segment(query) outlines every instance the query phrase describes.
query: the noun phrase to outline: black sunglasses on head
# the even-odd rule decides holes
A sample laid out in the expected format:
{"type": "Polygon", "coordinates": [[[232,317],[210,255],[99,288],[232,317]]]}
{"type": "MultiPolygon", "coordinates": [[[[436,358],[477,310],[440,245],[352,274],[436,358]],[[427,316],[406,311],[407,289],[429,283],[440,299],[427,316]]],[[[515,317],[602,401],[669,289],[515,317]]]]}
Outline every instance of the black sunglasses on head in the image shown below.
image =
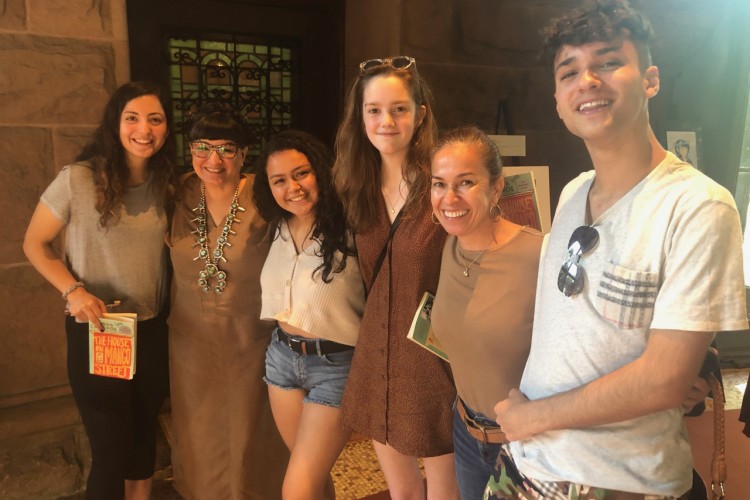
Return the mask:
{"type": "Polygon", "coordinates": [[[585,273],[583,268],[580,264],[580,260],[581,256],[590,251],[598,244],[599,239],[599,235],[596,229],[591,226],[580,226],[574,230],[569,241],[566,257],[558,276],[558,289],[567,296],[575,295],[581,292],[583,288],[585,279],[585,273]]]}

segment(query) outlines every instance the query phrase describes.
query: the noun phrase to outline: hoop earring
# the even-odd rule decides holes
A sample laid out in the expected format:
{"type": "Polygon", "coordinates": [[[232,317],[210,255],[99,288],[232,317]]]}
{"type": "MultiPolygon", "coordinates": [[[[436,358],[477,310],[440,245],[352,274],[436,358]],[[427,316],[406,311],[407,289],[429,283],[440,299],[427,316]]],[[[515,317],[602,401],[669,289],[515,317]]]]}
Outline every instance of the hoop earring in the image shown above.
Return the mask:
{"type": "Polygon", "coordinates": [[[441,225],[441,224],[437,218],[437,217],[434,211],[432,212],[431,213],[431,220],[433,224],[437,225],[441,225]]]}
{"type": "Polygon", "coordinates": [[[492,222],[498,222],[503,216],[503,211],[501,207],[500,207],[498,203],[494,203],[494,204],[490,206],[489,213],[489,217],[492,222]],[[496,215],[493,216],[493,210],[496,210],[496,215]]]}

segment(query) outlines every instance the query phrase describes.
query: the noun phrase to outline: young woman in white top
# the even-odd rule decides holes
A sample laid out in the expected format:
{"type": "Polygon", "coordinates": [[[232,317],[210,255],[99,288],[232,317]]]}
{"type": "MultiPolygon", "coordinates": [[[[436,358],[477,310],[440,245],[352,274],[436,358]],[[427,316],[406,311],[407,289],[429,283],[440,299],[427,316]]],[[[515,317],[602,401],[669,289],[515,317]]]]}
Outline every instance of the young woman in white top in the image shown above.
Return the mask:
{"type": "Polygon", "coordinates": [[[307,499],[333,497],[330,471],[351,434],[339,425],[339,406],[350,368],[364,303],[364,287],[345,222],[341,203],[333,188],[331,180],[332,155],[322,143],[307,133],[296,131],[285,131],[272,138],[262,156],[254,188],[255,203],[261,216],[270,222],[271,247],[261,275],[262,293],[262,319],[274,319],[278,322],[266,355],[266,377],[274,420],[291,454],[283,486],[283,499],[307,499]]]}

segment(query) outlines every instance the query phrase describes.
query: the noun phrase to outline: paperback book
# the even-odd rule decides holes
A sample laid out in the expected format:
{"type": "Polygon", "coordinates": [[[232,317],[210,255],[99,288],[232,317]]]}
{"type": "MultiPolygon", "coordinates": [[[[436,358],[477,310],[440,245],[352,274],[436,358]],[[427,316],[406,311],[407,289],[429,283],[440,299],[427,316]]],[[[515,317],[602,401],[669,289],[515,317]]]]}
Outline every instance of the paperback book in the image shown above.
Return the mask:
{"type": "Polygon", "coordinates": [[[434,295],[429,292],[425,292],[421,300],[414,317],[408,333],[407,338],[413,341],[446,361],[449,361],[448,357],[439,341],[435,336],[431,326],[431,312],[434,299],[434,295]]]}
{"type": "Polygon", "coordinates": [[[100,376],[132,380],[136,370],[137,315],[133,313],[106,313],[100,320],[105,331],[101,331],[89,321],[89,373],[100,376]]]}
{"type": "Polygon", "coordinates": [[[505,184],[499,204],[502,209],[505,218],[515,223],[533,228],[542,231],[542,227],[538,201],[534,178],[532,171],[517,174],[504,176],[505,184]]]}

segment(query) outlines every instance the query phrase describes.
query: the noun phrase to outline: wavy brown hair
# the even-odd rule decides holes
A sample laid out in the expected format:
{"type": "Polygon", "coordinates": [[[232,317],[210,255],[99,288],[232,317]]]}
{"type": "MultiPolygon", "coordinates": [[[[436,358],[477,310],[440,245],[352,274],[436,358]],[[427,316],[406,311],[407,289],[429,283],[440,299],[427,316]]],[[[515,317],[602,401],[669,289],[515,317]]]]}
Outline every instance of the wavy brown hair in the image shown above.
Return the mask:
{"type": "Polygon", "coordinates": [[[312,237],[320,243],[320,250],[318,256],[322,258],[322,263],[314,270],[313,275],[320,270],[323,282],[328,283],[333,279],[332,274],[343,271],[347,263],[347,257],[355,253],[347,238],[348,234],[342,204],[334,188],[331,176],[333,157],[328,147],[315,137],[305,132],[293,130],[286,130],[272,137],[261,153],[253,189],[254,201],[260,215],[271,224],[272,233],[278,238],[278,229],[281,221],[289,218],[292,214],[279,206],[272,193],[266,168],[269,156],[283,151],[296,150],[306,157],[315,175],[319,192],[318,201],[315,207],[315,220],[312,237]],[[343,254],[341,259],[337,264],[334,257],[337,250],[343,254]]]}
{"type": "MultiPolygon", "coordinates": [[[[119,87],[112,95],[105,107],[102,121],[95,131],[91,140],[76,157],[76,162],[88,161],[94,169],[94,179],[97,195],[96,210],[100,213],[99,222],[102,227],[119,222],[120,214],[130,174],[124,149],[119,134],[121,115],[126,104],[136,98],[148,95],[153,95],[158,98],[165,112],[168,110],[162,90],[159,86],[149,82],[130,82],[119,87]]],[[[169,213],[177,190],[177,185],[172,157],[172,143],[167,139],[161,149],[148,160],[147,170],[152,173],[152,186],[163,209],[169,213]]]]}
{"type": "Polygon", "coordinates": [[[437,127],[433,112],[432,92],[417,72],[416,64],[400,69],[384,64],[367,70],[355,77],[348,94],[343,118],[337,133],[335,145],[336,159],[333,171],[334,184],[342,201],[348,222],[355,231],[362,231],[370,227],[376,220],[377,197],[381,196],[381,159],[378,151],[369,140],[365,131],[363,111],[364,90],[368,83],[378,76],[396,76],[403,81],[417,107],[424,105],[427,110],[421,124],[416,128],[402,170],[409,192],[403,211],[408,215],[428,194],[430,183],[430,153],[437,136],[437,127]]]}

